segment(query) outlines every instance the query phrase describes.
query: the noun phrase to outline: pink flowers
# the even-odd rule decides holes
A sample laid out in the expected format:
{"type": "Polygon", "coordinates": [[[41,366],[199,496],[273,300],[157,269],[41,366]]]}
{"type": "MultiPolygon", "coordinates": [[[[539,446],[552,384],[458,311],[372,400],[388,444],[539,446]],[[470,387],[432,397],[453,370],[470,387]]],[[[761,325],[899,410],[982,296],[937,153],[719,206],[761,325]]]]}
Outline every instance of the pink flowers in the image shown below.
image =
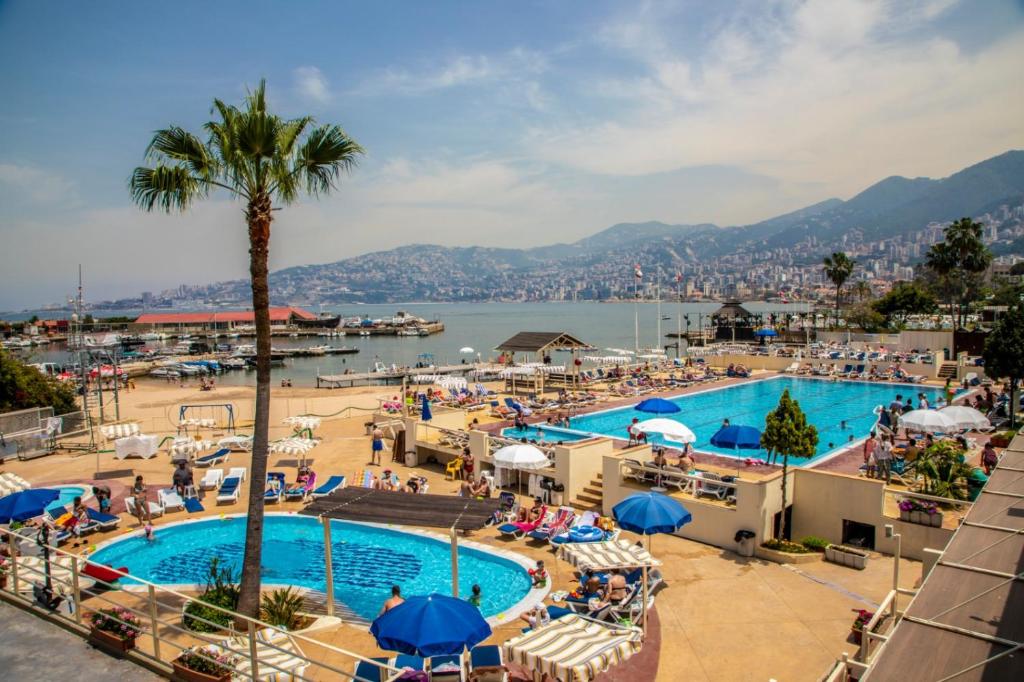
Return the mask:
{"type": "Polygon", "coordinates": [[[108,609],[102,609],[92,614],[90,621],[91,625],[98,630],[111,633],[123,639],[135,640],[141,633],[141,620],[130,611],[122,607],[115,607],[108,609]]]}

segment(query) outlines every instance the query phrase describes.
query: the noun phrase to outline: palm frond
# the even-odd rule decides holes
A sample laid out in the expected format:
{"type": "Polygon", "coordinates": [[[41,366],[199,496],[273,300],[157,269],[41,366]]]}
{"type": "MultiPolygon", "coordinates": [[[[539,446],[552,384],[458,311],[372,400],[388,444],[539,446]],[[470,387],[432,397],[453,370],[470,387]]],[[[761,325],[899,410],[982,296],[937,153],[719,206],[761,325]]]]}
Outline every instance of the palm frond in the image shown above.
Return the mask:
{"type": "Polygon", "coordinates": [[[279,127],[277,138],[277,145],[280,155],[287,157],[293,153],[297,141],[308,126],[313,123],[313,118],[309,116],[305,116],[300,118],[285,122],[279,127]]]}
{"type": "Polygon", "coordinates": [[[157,209],[168,213],[186,210],[196,198],[207,195],[208,187],[201,179],[191,174],[189,170],[182,166],[172,166],[158,165],[152,168],[146,167],[138,167],[133,171],[129,186],[131,196],[134,202],[146,211],[157,209]]]}
{"type": "Polygon", "coordinates": [[[295,172],[303,181],[308,191],[314,195],[330,191],[341,173],[350,171],[358,162],[358,156],[365,153],[364,149],[344,132],[340,126],[329,125],[318,127],[311,131],[305,142],[298,150],[295,161],[295,172]]]}
{"type": "Polygon", "coordinates": [[[147,159],[158,160],[164,158],[182,162],[188,165],[193,172],[202,177],[211,178],[216,175],[218,165],[215,157],[199,138],[180,127],[174,126],[157,131],[145,153],[147,159]]]}
{"type": "Polygon", "coordinates": [[[267,110],[266,103],[266,80],[262,78],[256,88],[248,94],[246,98],[247,110],[254,113],[266,114],[267,110]]]}

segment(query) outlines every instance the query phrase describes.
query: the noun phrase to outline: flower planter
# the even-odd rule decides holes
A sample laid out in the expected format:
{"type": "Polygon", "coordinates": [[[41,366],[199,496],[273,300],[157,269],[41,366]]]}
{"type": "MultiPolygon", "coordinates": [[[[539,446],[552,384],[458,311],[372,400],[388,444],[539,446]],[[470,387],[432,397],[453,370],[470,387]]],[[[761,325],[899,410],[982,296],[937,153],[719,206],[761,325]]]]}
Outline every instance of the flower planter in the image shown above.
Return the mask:
{"type": "Polygon", "coordinates": [[[943,516],[942,512],[929,513],[924,511],[912,511],[900,510],[900,520],[906,522],[935,527],[941,527],[943,522],[943,516]]]}
{"type": "Polygon", "coordinates": [[[941,527],[943,522],[943,515],[941,512],[937,512],[937,513],[929,515],[930,519],[929,519],[931,527],[941,527]]]}
{"type": "Polygon", "coordinates": [[[173,670],[173,679],[183,682],[230,682],[232,675],[229,671],[220,676],[214,675],[193,670],[182,665],[176,660],[171,662],[173,670]]]}
{"type": "Polygon", "coordinates": [[[817,552],[799,553],[786,552],[762,546],[757,546],[754,553],[756,557],[781,564],[802,564],[820,561],[821,554],[817,552]]]}
{"type": "Polygon", "coordinates": [[[110,632],[98,629],[94,627],[90,630],[89,640],[93,645],[113,655],[122,657],[129,651],[135,648],[135,642],[134,638],[122,638],[110,632]]]}
{"type": "Polygon", "coordinates": [[[825,556],[826,560],[839,564],[860,570],[865,569],[868,561],[867,554],[859,550],[838,545],[829,545],[825,551],[825,556]]]}
{"type": "Polygon", "coordinates": [[[853,627],[851,629],[853,637],[854,642],[858,645],[862,644],[863,636],[863,628],[853,627]]]}

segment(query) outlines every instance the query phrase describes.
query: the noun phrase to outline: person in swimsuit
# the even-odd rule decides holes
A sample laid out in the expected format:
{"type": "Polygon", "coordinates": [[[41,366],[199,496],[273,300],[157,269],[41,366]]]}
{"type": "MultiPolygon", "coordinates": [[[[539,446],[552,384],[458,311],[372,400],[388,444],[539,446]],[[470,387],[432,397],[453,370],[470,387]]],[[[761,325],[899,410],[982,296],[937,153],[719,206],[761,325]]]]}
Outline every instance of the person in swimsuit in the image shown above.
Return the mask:
{"type": "Polygon", "coordinates": [[[380,465],[381,453],[384,446],[383,442],[384,434],[382,430],[377,426],[375,425],[372,432],[371,451],[371,465],[380,465]]]}
{"type": "Polygon", "coordinates": [[[133,498],[137,517],[141,525],[152,521],[148,505],[147,488],[142,475],[137,475],[131,491],[133,498]]]}
{"type": "Polygon", "coordinates": [[[597,609],[603,608],[609,604],[620,604],[627,596],[629,591],[625,577],[622,573],[616,572],[609,577],[601,599],[597,605],[597,609]]]}
{"type": "Polygon", "coordinates": [[[401,595],[401,591],[399,585],[394,585],[391,590],[392,597],[385,601],[380,612],[379,612],[378,617],[384,614],[403,603],[405,600],[401,595]]]}

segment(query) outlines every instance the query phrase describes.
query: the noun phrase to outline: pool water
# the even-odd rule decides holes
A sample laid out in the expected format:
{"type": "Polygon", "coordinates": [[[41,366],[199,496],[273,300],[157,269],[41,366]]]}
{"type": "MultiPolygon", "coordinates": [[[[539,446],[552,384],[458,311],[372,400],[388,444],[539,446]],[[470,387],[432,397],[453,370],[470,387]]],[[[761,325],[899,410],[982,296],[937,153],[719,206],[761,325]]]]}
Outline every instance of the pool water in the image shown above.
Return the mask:
{"type": "Polygon", "coordinates": [[[533,440],[540,442],[553,444],[559,442],[568,443],[583,440],[592,436],[563,428],[547,426],[543,425],[531,425],[524,429],[513,427],[504,428],[500,434],[508,438],[520,439],[525,437],[528,441],[533,440]]]}
{"type": "Polygon", "coordinates": [[[84,500],[91,496],[91,492],[82,486],[70,485],[62,485],[58,486],[46,486],[49,488],[59,490],[59,498],[45,507],[48,510],[63,507],[70,511],[75,498],[80,496],[84,500]]]}
{"type": "MultiPolygon", "coordinates": [[[[571,428],[578,431],[621,438],[628,438],[626,430],[633,417],[641,418],[666,417],[685,424],[698,436],[693,448],[702,451],[744,458],[757,455],[757,451],[724,449],[710,445],[710,439],[727,419],[734,425],[748,425],[763,431],[767,413],[774,409],[786,388],[808,417],[809,422],[817,427],[819,439],[815,457],[804,460],[791,460],[790,465],[806,466],[819,460],[850,441],[865,438],[876,420],[873,410],[880,405],[888,405],[898,394],[912,398],[916,405],[919,392],[925,394],[931,404],[943,393],[939,387],[848,381],[834,381],[787,377],[778,377],[671,398],[683,411],[667,415],[647,415],[627,407],[575,417],[571,421],[571,428]]],[[[651,434],[650,441],[678,448],[677,444],[665,440],[659,435],[651,434]]]]}
{"type": "MultiPolygon", "coordinates": [[[[435,592],[451,594],[451,556],[448,542],[403,531],[332,520],[332,552],[335,596],[359,615],[373,621],[394,585],[400,586],[404,595],[420,595],[435,592]]],[[[233,566],[236,573],[241,569],[246,519],[242,516],[157,527],[154,541],[132,536],[101,548],[91,557],[95,562],[127,567],[132,575],[159,584],[205,583],[211,558],[219,557],[223,566],[233,566]]],[[[285,584],[326,591],[322,524],[316,519],[304,516],[269,514],[265,517],[262,578],[266,584],[285,584]]],[[[481,611],[486,618],[503,612],[519,602],[531,589],[531,580],[523,567],[509,559],[469,547],[459,547],[459,593],[468,596],[474,583],[482,586],[481,611]]]]}

